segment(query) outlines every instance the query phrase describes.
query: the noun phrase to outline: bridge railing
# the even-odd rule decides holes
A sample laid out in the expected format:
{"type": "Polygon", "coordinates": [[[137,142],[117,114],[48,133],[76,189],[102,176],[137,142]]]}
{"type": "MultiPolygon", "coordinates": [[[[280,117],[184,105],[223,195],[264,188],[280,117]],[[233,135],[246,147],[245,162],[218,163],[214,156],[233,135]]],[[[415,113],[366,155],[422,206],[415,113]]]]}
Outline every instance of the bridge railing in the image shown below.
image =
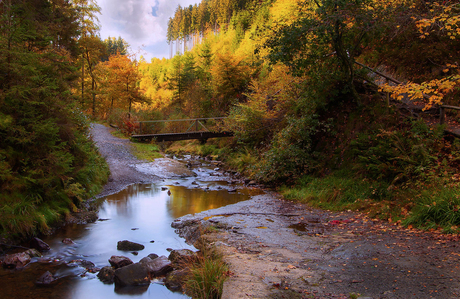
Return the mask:
{"type": "Polygon", "coordinates": [[[200,118],[188,119],[166,120],[138,121],[139,124],[138,131],[135,133],[139,135],[158,134],[186,133],[189,132],[218,132],[223,131],[223,121],[227,117],[216,117],[212,118],[200,118]]]}

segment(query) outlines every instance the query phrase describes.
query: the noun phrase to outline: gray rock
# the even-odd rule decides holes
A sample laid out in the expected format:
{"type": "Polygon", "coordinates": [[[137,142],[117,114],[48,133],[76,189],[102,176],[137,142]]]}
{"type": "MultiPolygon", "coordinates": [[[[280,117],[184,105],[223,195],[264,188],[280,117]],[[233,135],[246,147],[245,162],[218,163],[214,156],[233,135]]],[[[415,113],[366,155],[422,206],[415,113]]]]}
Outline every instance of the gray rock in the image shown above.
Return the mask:
{"type": "Polygon", "coordinates": [[[117,244],[117,248],[118,250],[127,251],[137,251],[142,250],[146,247],[144,245],[126,240],[122,240],[124,241],[119,241],[117,244]]]}
{"type": "Polygon", "coordinates": [[[33,238],[30,242],[30,247],[36,249],[41,252],[45,251],[49,251],[50,250],[50,246],[46,243],[40,239],[38,238],[33,238]]]}
{"type": "Polygon", "coordinates": [[[101,282],[108,284],[110,284],[114,283],[115,269],[109,266],[106,266],[101,269],[97,275],[101,282]]]}
{"type": "Polygon", "coordinates": [[[152,277],[162,276],[173,270],[171,261],[165,256],[161,256],[152,260],[151,258],[147,257],[141,259],[139,263],[145,266],[148,270],[152,277]]]}
{"type": "Polygon", "coordinates": [[[115,270],[114,280],[116,285],[121,286],[135,286],[146,285],[150,284],[149,271],[145,265],[138,263],[134,263],[129,265],[115,270]]]}
{"type": "Polygon", "coordinates": [[[116,269],[127,266],[128,265],[133,264],[133,261],[127,257],[121,256],[111,256],[111,258],[109,260],[110,265],[116,269]]]}
{"type": "Polygon", "coordinates": [[[165,285],[169,290],[174,291],[182,291],[183,289],[183,285],[189,273],[189,269],[187,267],[186,269],[176,270],[173,271],[168,273],[165,279],[165,285]]]}

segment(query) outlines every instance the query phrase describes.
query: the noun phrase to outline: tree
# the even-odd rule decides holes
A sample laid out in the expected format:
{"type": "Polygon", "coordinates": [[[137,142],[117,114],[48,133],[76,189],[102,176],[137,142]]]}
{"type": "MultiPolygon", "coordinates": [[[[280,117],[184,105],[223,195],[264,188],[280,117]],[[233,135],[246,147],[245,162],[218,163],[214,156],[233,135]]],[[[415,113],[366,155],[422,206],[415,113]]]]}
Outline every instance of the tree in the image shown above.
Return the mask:
{"type": "Polygon", "coordinates": [[[78,17],[80,25],[80,29],[79,44],[81,48],[81,103],[82,109],[85,105],[85,64],[87,61],[87,57],[86,53],[93,50],[90,47],[90,43],[86,43],[94,40],[90,39],[96,36],[99,29],[98,20],[97,14],[99,14],[101,10],[100,8],[94,0],[73,0],[74,9],[78,12],[78,17]],[[91,37],[88,40],[87,37],[91,37]]]}
{"type": "Polygon", "coordinates": [[[113,37],[109,37],[103,41],[104,44],[106,48],[106,52],[101,59],[101,61],[107,61],[110,55],[114,55],[119,54],[124,55],[128,54],[128,52],[129,44],[123,39],[119,36],[118,38],[113,37]]]}
{"type": "Polygon", "coordinates": [[[74,62],[77,58],[73,42],[79,34],[74,10],[63,1],[25,1],[9,0],[0,2],[0,86],[0,233],[10,232],[24,235],[47,231],[49,224],[71,210],[76,210],[87,197],[94,194],[108,175],[101,170],[104,164],[92,144],[88,139],[88,126],[83,115],[79,111],[71,91],[73,82],[78,77],[74,62]],[[59,28],[57,22],[64,19],[71,23],[59,28]]]}
{"type": "Polygon", "coordinates": [[[218,94],[216,98],[216,106],[221,113],[226,113],[232,104],[238,101],[242,96],[242,94],[246,89],[250,81],[252,72],[248,65],[245,62],[243,57],[238,57],[228,52],[224,54],[217,53],[211,71],[215,90],[218,94]]]}
{"type": "Polygon", "coordinates": [[[105,96],[110,99],[110,110],[116,107],[126,109],[130,114],[134,102],[141,102],[145,99],[140,95],[138,83],[140,79],[140,76],[138,72],[136,63],[132,61],[128,55],[115,54],[110,56],[108,61],[103,64],[103,71],[106,79],[103,83],[103,88],[105,92],[105,96]]]}
{"type": "Polygon", "coordinates": [[[360,54],[372,35],[380,19],[384,19],[384,15],[378,3],[367,0],[321,0],[308,2],[307,10],[303,12],[302,17],[293,23],[278,30],[273,37],[269,39],[265,45],[269,50],[269,59],[273,62],[282,62],[289,66],[294,73],[300,74],[311,73],[313,76],[320,64],[322,68],[329,70],[328,81],[332,78],[343,85],[342,92],[350,95],[355,100],[360,101],[354,85],[355,73],[355,58],[360,54]]]}

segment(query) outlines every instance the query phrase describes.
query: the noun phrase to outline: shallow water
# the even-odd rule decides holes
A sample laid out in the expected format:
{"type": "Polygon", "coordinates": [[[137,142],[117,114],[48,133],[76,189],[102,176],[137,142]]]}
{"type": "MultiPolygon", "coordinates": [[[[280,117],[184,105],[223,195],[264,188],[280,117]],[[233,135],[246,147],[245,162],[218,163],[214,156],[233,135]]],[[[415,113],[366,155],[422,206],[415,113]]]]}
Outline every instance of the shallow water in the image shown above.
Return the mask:
{"type": "Polygon", "coordinates": [[[169,256],[167,248],[178,249],[185,248],[194,249],[175,233],[171,225],[174,219],[185,215],[219,207],[249,199],[250,195],[260,193],[257,189],[240,188],[235,192],[228,192],[236,188],[226,183],[228,179],[215,172],[211,167],[199,167],[193,170],[197,173],[196,177],[182,178],[165,180],[162,184],[151,184],[133,185],[117,194],[109,196],[102,203],[99,210],[99,220],[94,223],[83,225],[69,225],[61,229],[54,235],[43,239],[53,248],[40,259],[36,259],[22,270],[0,270],[0,298],[69,298],[73,299],[100,298],[108,299],[125,297],[134,298],[187,298],[184,294],[171,292],[158,281],[152,281],[150,286],[118,289],[113,285],[102,284],[95,274],[88,272],[72,260],[85,260],[93,262],[99,268],[109,265],[108,259],[113,255],[124,255],[136,262],[151,253],[169,256]],[[128,240],[143,244],[146,248],[136,254],[117,250],[117,243],[121,240],[128,240]],[[37,287],[34,282],[47,270],[60,279],[51,287],[37,287]],[[67,245],[61,241],[65,238],[71,238],[75,244],[67,245]]]}

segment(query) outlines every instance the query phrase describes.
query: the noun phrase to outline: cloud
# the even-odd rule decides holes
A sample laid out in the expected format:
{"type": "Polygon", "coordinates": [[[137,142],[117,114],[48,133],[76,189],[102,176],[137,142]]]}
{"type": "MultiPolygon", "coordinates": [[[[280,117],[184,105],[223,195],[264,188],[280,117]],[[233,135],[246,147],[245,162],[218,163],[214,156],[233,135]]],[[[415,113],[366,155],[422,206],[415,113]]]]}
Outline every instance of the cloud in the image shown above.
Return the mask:
{"type": "Polygon", "coordinates": [[[133,51],[138,53],[141,48],[145,49],[139,53],[149,60],[153,57],[168,57],[169,53],[168,46],[166,41],[167,25],[169,18],[173,16],[178,5],[185,6],[201,2],[199,0],[97,0],[98,5],[100,6],[102,15],[98,17],[102,26],[100,32],[102,40],[108,37],[116,37],[120,36],[129,43],[133,51]]]}

